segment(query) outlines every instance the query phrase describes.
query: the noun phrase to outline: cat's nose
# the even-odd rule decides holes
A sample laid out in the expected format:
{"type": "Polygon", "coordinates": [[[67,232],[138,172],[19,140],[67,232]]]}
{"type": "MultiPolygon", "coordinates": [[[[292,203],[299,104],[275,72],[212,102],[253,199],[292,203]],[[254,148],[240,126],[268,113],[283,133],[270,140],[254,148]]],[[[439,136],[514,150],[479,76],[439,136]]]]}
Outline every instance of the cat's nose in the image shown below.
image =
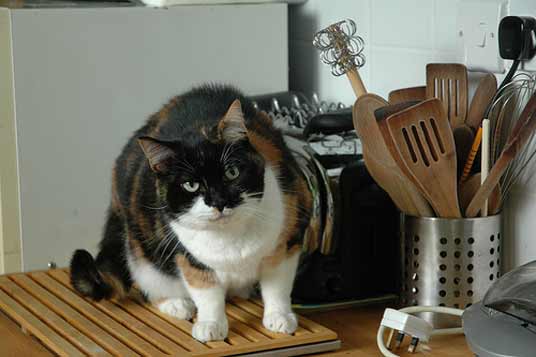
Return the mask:
{"type": "Polygon", "coordinates": [[[214,193],[214,192],[204,197],[205,202],[207,205],[216,209],[221,213],[223,211],[227,204],[227,200],[222,197],[217,193],[214,193]]]}
{"type": "Polygon", "coordinates": [[[214,208],[216,208],[221,214],[224,211],[225,207],[225,203],[221,202],[219,202],[214,204],[214,208]]]}

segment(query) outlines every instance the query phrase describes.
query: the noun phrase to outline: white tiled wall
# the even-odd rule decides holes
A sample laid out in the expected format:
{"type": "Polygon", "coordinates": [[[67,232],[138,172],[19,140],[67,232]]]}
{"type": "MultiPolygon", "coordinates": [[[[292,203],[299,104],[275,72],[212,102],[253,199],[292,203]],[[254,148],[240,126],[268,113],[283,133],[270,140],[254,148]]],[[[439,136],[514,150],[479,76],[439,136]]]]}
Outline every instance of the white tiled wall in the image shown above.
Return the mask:
{"type": "Polygon", "coordinates": [[[345,77],[336,78],[332,76],[328,67],[319,62],[317,52],[311,45],[312,36],[316,31],[344,18],[351,18],[357,23],[358,33],[365,41],[366,65],[359,71],[369,91],[385,96],[393,89],[424,84],[425,77],[424,68],[426,63],[436,61],[456,61],[456,0],[310,0],[303,5],[290,7],[290,44],[291,48],[290,69],[290,87],[308,92],[317,91],[322,98],[342,101],[350,105],[355,98],[345,77]]]}
{"type": "MultiPolygon", "coordinates": [[[[352,104],[355,98],[350,86],[345,77],[333,78],[328,67],[319,62],[317,51],[311,45],[312,36],[316,31],[342,19],[351,18],[357,23],[358,33],[365,40],[366,65],[359,71],[369,91],[386,97],[391,90],[410,86],[425,85],[425,64],[431,62],[456,62],[458,58],[456,53],[457,41],[456,18],[458,3],[466,0],[310,0],[303,5],[290,7],[290,88],[308,93],[317,92],[322,99],[341,101],[347,104],[352,104]]],[[[524,180],[513,191],[505,213],[505,244],[503,260],[504,268],[508,270],[523,263],[536,259],[536,178],[524,180]]],[[[510,0],[510,14],[536,16],[536,0],[510,0]]],[[[497,0],[480,0],[484,2],[497,0]]]]}

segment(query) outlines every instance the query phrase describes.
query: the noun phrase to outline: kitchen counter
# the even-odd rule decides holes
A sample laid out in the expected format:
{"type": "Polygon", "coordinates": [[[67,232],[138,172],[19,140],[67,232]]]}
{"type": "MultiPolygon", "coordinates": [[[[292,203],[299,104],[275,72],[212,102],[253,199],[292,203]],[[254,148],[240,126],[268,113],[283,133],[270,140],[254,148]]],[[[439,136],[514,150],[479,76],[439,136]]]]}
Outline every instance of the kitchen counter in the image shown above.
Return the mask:
{"type": "MultiPolygon", "coordinates": [[[[337,332],[342,342],[342,347],[339,351],[322,354],[322,356],[328,356],[339,357],[343,356],[362,357],[376,356],[380,355],[376,345],[376,333],[383,311],[383,307],[366,307],[308,314],[307,317],[337,332]]],[[[38,341],[22,332],[19,326],[12,321],[0,311],[0,356],[52,356],[54,355],[41,345],[38,341]]],[[[437,357],[466,357],[472,355],[466,344],[463,336],[435,337],[430,344],[432,351],[425,355],[437,357]]],[[[411,354],[406,352],[408,348],[402,348],[397,352],[402,356],[423,356],[423,353],[411,354]]],[[[409,339],[406,338],[404,346],[406,347],[409,339]]]]}

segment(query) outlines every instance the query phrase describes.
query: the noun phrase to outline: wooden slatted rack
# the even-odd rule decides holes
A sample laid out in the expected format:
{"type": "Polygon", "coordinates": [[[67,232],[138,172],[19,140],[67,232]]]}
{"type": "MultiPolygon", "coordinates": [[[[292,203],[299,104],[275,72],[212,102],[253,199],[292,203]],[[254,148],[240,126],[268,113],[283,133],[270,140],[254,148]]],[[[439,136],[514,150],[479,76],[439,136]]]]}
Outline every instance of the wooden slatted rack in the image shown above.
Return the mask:
{"type": "Polygon", "coordinates": [[[16,274],[0,276],[0,310],[19,324],[24,331],[34,336],[44,345],[54,353],[61,356],[161,356],[165,355],[186,356],[227,356],[306,345],[337,340],[336,333],[303,317],[299,317],[299,326],[294,335],[273,333],[262,326],[262,305],[257,301],[238,299],[228,302],[226,309],[230,329],[228,338],[224,341],[201,343],[191,337],[192,322],[177,319],[161,313],[152,306],[133,299],[119,302],[113,301],[104,301],[97,303],[82,297],[73,290],[66,270],[58,269],[48,271],[16,274]]]}

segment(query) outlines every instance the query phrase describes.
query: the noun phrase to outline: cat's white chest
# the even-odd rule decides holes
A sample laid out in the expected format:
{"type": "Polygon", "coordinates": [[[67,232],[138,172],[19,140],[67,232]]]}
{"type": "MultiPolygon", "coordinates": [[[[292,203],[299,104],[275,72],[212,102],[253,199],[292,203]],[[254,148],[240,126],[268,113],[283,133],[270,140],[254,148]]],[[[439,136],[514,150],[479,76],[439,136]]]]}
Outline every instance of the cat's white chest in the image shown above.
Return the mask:
{"type": "Polygon", "coordinates": [[[231,280],[235,276],[249,280],[255,280],[261,260],[272,253],[276,248],[281,230],[281,225],[271,226],[262,222],[250,222],[241,229],[213,231],[199,231],[181,227],[172,227],[186,249],[199,261],[218,272],[226,273],[225,280],[231,280]]]}
{"type": "Polygon", "coordinates": [[[201,230],[192,228],[179,222],[174,222],[170,224],[172,228],[185,248],[198,260],[215,271],[223,285],[230,286],[236,286],[256,280],[259,270],[259,266],[263,258],[271,254],[276,248],[280,234],[284,227],[285,216],[283,199],[275,175],[271,169],[266,169],[265,174],[265,186],[263,198],[259,204],[255,215],[248,215],[249,210],[245,210],[241,213],[239,207],[233,222],[221,225],[220,229],[201,230]],[[246,218],[242,219],[241,214],[244,214],[246,218]]]}

